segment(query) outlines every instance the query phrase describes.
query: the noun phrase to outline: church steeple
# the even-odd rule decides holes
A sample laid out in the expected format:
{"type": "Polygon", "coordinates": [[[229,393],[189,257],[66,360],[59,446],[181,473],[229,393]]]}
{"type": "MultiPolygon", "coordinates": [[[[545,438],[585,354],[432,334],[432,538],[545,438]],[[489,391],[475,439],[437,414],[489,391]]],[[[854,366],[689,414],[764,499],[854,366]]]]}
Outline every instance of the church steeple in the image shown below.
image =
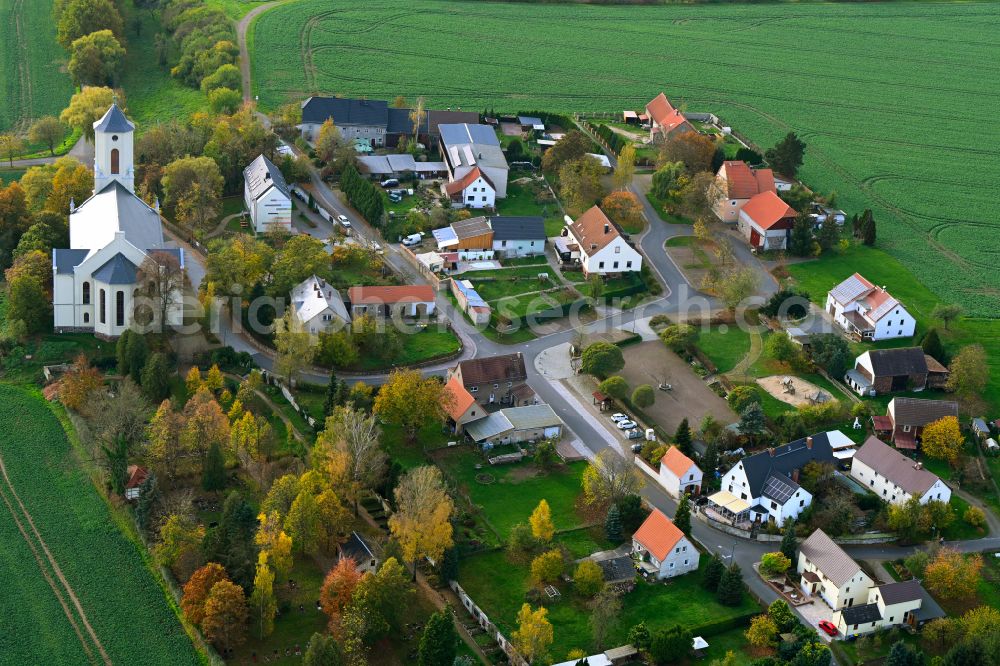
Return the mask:
{"type": "Polygon", "coordinates": [[[95,151],[95,162],[94,166],[95,178],[94,193],[99,192],[113,181],[117,181],[134,194],[133,138],[135,126],[124,114],[118,105],[117,98],[101,119],[94,123],[95,151]]]}

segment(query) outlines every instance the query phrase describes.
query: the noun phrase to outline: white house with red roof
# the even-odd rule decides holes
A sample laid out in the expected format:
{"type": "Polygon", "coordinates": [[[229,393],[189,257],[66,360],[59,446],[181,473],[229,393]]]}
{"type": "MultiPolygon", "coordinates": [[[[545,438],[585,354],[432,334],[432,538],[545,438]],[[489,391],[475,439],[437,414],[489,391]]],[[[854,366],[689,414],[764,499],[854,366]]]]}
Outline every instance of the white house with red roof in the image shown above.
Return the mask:
{"type": "Polygon", "coordinates": [[[409,317],[416,317],[433,314],[436,308],[435,291],[430,285],[403,285],[399,286],[356,286],[348,289],[348,299],[350,311],[353,316],[368,314],[378,318],[409,317]]]}
{"type": "Polygon", "coordinates": [[[700,492],[703,476],[702,470],[686,455],[675,446],[671,446],[661,459],[659,473],[659,481],[670,495],[677,500],[684,493],[696,495],[700,492]]]}
{"type": "Polygon", "coordinates": [[[673,107],[662,91],[644,107],[650,122],[650,137],[653,141],[666,139],[675,133],[696,132],[695,128],[685,118],[681,112],[673,107]]]}
{"type": "Polygon", "coordinates": [[[624,239],[619,229],[597,205],[582,214],[573,224],[565,226],[565,231],[579,249],[580,261],[585,274],[612,275],[623,273],[641,271],[642,255],[624,239]]]}
{"type": "Polygon", "coordinates": [[[742,207],[737,216],[737,225],[739,230],[747,239],[751,247],[758,250],[785,250],[798,213],[781,199],[772,189],[752,196],[742,207]]]}
{"type": "Polygon", "coordinates": [[[731,223],[737,222],[740,212],[752,197],[764,192],[776,192],[775,179],[772,169],[753,169],[744,161],[724,161],[718,172],[710,195],[716,201],[712,209],[721,221],[731,223]]]}
{"type": "Polygon", "coordinates": [[[479,167],[475,167],[457,179],[443,184],[442,191],[451,201],[453,207],[483,208],[494,208],[497,194],[496,189],[488,177],[483,173],[479,167]]]}
{"type": "Polygon", "coordinates": [[[660,579],[682,575],[698,569],[699,554],[696,548],[678,527],[664,514],[659,510],[654,508],[652,512],[634,534],[632,540],[632,554],[640,570],[646,575],[650,575],[660,579]]]}
{"type": "Polygon", "coordinates": [[[826,309],[837,324],[850,333],[862,339],[877,341],[890,339],[911,337],[914,335],[916,323],[914,318],[898,300],[891,296],[884,286],[877,286],[856,272],[827,293],[826,309]]]}
{"type": "Polygon", "coordinates": [[[135,501],[139,499],[142,484],[146,481],[149,476],[148,470],[142,466],[134,465],[127,466],[127,479],[124,492],[125,499],[129,501],[135,501]]]}
{"type": "Polygon", "coordinates": [[[463,384],[461,375],[455,374],[446,382],[442,396],[443,406],[449,418],[454,424],[455,434],[461,434],[464,430],[464,426],[469,423],[484,418],[488,413],[475,399],[463,384]]]}

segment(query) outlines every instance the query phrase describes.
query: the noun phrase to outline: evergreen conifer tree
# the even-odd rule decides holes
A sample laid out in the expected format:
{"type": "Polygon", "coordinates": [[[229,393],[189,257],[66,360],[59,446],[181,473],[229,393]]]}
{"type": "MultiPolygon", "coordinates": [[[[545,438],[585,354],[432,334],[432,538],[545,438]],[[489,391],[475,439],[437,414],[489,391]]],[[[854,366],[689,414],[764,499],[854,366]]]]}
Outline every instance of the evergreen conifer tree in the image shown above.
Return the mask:
{"type": "Polygon", "coordinates": [[[690,502],[690,495],[685,492],[681,499],[676,510],[673,522],[675,526],[679,529],[686,535],[690,535],[691,527],[690,502]]]}
{"type": "Polygon", "coordinates": [[[621,541],[623,537],[622,530],[622,522],[620,510],[617,503],[612,505],[607,515],[605,523],[605,529],[608,540],[616,543],[621,541]]]}
{"type": "Polygon", "coordinates": [[[203,467],[202,482],[203,489],[207,491],[212,491],[221,490],[225,485],[225,468],[223,454],[219,445],[217,442],[213,442],[207,453],[203,467]]]}

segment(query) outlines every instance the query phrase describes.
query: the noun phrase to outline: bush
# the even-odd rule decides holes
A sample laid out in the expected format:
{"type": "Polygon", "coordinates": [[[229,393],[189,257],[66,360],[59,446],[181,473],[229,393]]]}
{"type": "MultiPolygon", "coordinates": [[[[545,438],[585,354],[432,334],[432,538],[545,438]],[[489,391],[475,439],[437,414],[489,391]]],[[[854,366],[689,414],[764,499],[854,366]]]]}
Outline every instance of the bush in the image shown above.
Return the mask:
{"type": "Polygon", "coordinates": [[[727,396],[727,401],[732,410],[737,413],[742,413],[750,404],[761,404],[761,397],[756,386],[750,385],[741,385],[733,388],[727,396]]]}
{"type": "Polygon", "coordinates": [[[577,593],[584,597],[589,598],[594,596],[604,588],[604,581],[603,572],[598,564],[593,561],[588,559],[580,563],[577,567],[574,573],[574,588],[577,593]]]}
{"type": "Polygon", "coordinates": [[[646,383],[637,387],[633,392],[631,398],[631,402],[637,407],[644,409],[654,404],[655,398],[655,393],[652,387],[646,383]]]}
{"type": "Polygon", "coordinates": [[[759,569],[762,575],[767,576],[774,576],[784,574],[791,565],[790,559],[780,552],[773,552],[762,555],[759,569]]]}
{"type": "Polygon", "coordinates": [[[619,400],[624,400],[628,395],[629,388],[625,379],[618,375],[614,375],[606,379],[599,384],[599,390],[606,395],[619,400]]]}
{"type": "Polygon", "coordinates": [[[564,563],[562,554],[559,550],[553,549],[538,556],[531,562],[531,577],[533,582],[538,585],[557,582],[564,570],[564,563]]]}
{"type": "Polygon", "coordinates": [[[599,378],[605,378],[622,369],[625,364],[621,349],[614,345],[606,342],[596,342],[584,349],[581,356],[581,371],[599,378]]]}

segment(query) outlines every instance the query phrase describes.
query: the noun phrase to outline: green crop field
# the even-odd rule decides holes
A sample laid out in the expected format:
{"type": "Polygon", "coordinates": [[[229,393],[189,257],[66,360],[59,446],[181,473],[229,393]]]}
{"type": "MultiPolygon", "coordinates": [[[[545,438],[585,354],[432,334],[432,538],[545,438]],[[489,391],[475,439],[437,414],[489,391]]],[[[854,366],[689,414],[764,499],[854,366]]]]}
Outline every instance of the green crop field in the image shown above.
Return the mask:
{"type": "Polygon", "coordinates": [[[55,40],[55,26],[52,20],[52,3],[45,0],[0,0],[0,131],[16,126],[23,129],[30,120],[46,115],[57,115],[66,104],[72,93],[72,83],[62,64],[67,57],[55,40]]]}
{"type": "Polygon", "coordinates": [[[201,661],[166,599],[164,592],[143,561],[139,544],[125,537],[114,522],[111,513],[75,460],[75,454],[59,421],[39,394],[0,383],[0,412],[4,427],[0,448],[3,470],[0,474],[0,571],[4,571],[0,610],[4,623],[0,641],[0,664],[44,663],[49,664],[117,663],[124,664],[196,664],[201,661]]]}
{"type": "Polygon", "coordinates": [[[388,99],[424,95],[435,106],[506,110],[617,111],[641,106],[661,90],[684,110],[712,112],[760,145],[769,146],[789,130],[796,130],[808,145],[802,177],[821,192],[837,192],[837,203],[851,213],[871,205],[879,222],[880,243],[911,266],[919,266],[918,277],[941,298],[962,302],[972,314],[994,317],[1000,310],[1000,271],[996,271],[1000,224],[992,213],[1000,188],[1000,130],[991,119],[1000,90],[1000,5],[967,3],[812,4],[616,6],[470,2],[426,0],[415,6],[380,0],[358,4],[339,0],[299,0],[264,13],[255,24],[254,80],[264,108],[311,94],[339,94],[388,99]]]}

